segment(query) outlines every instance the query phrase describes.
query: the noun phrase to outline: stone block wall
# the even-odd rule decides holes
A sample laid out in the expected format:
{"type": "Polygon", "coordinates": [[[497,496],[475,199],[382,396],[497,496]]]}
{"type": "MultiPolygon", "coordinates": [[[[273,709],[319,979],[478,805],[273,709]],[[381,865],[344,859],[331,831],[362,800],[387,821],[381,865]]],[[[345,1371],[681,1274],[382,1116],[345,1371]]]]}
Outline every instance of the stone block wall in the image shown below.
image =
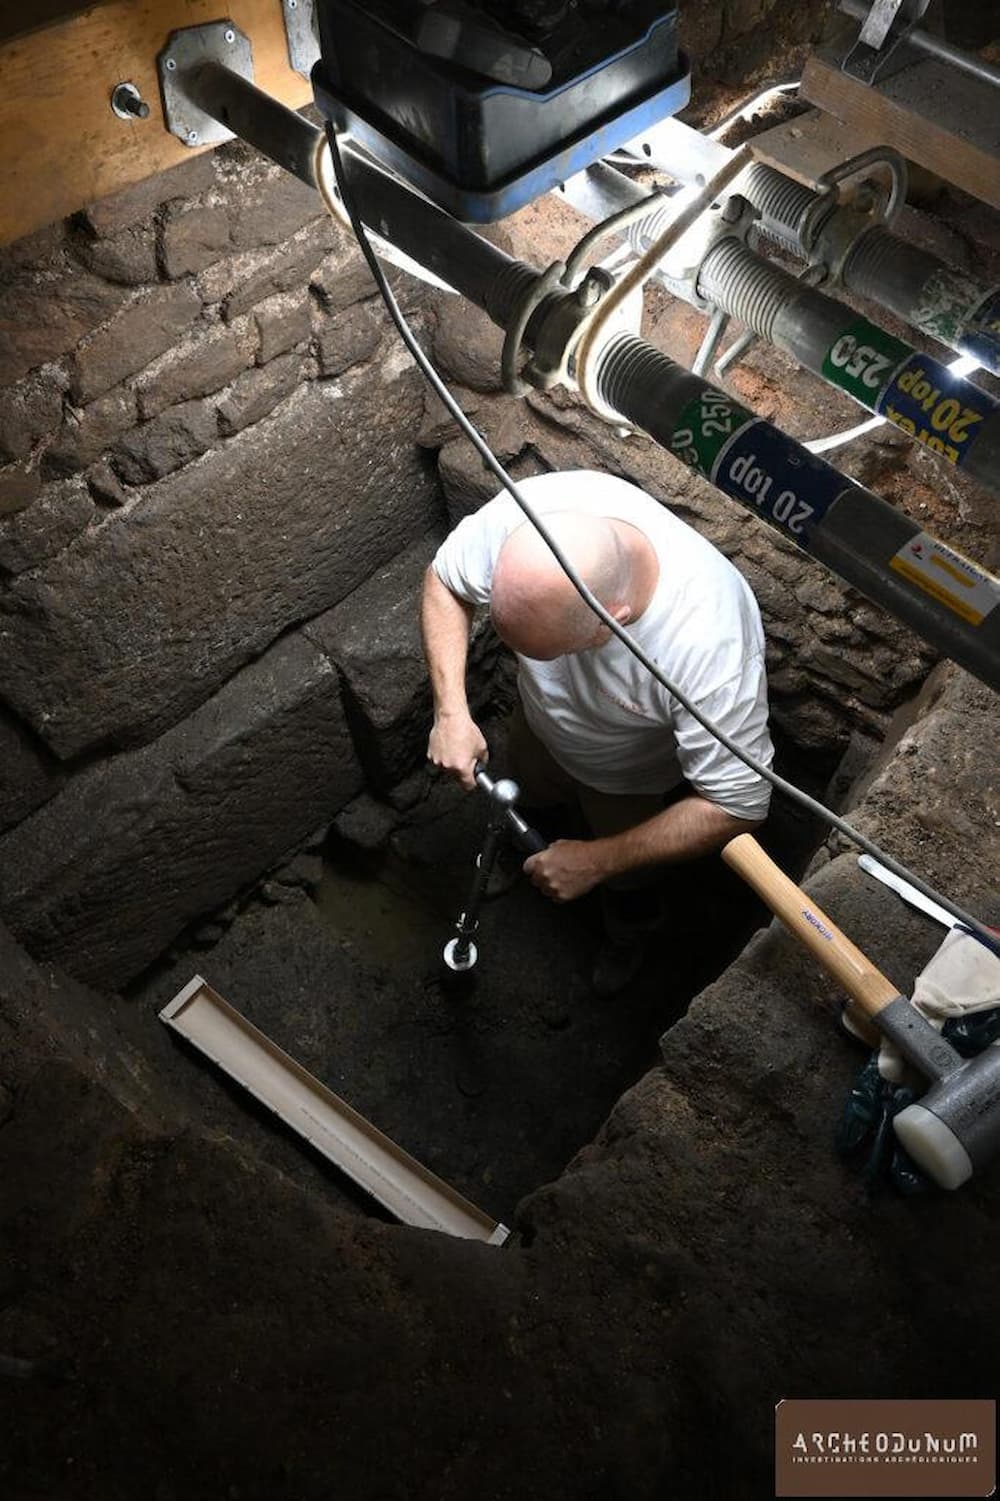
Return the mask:
{"type": "MultiPolygon", "coordinates": [[[[33,949],[100,983],[122,984],[154,958],[187,921],[231,897],[325,822],[359,791],[365,775],[344,710],[337,632],[323,631],[323,618],[399,554],[416,545],[415,579],[445,518],[434,461],[415,441],[424,405],[420,378],[387,337],[389,325],[361,257],[309,188],[235,142],[99,203],[0,252],[0,909],[33,949]]],[[[417,282],[399,288],[418,325],[427,319],[417,282]]]]}

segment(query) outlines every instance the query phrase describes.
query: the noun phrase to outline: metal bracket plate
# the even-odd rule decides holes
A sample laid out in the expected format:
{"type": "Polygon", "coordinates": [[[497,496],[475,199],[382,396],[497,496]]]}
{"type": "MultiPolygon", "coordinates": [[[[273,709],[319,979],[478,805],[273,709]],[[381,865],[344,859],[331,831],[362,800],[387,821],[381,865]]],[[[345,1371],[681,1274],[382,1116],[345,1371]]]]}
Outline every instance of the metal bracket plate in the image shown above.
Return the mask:
{"type": "Polygon", "coordinates": [[[311,76],[312,67],[320,56],[320,51],[315,0],[282,0],[290,64],[293,70],[307,78],[311,76]]]}
{"type": "Polygon", "coordinates": [[[157,59],[165,121],[169,130],[189,146],[215,145],[234,138],[233,133],[192,101],[185,86],[185,77],[207,62],[218,62],[247,80],[253,81],[252,47],[249,39],[228,20],[172,31],[166,46],[157,59]]]}

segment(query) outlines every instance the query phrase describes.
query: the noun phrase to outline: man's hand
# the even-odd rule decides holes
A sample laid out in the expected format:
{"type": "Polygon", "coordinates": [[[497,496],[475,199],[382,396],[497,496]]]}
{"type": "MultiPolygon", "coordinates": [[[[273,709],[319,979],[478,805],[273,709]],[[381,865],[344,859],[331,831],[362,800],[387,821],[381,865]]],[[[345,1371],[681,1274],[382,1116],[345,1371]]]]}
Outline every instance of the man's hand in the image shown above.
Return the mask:
{"type": "Polygon", "coordinates": [[[557,840],[546,849],[528,858],[523,867],[533,884],[546,896],[557,902],[568,902],[583,896],[604,879],[607,873],[598,858],[598,841],[557,840]]]}
{"type": "Polygon", "coordinates": [[[467,712],[439,713],[435,718],[428,742],[427,759],[437,768],[456,778],[467,792],[475,788],[474,768],[477,761],[486,761],[488,756],[486,740],[479,727],[467,712]]]}

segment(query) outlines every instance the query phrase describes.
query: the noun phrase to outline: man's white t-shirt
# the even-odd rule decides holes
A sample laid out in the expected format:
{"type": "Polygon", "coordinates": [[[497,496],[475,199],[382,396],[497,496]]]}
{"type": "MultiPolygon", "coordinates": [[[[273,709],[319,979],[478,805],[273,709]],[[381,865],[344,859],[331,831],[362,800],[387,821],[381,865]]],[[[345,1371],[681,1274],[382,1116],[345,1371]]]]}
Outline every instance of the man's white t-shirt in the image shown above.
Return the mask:
{"type": "MultiPolygon", "coordinates": [[[[528,501],[542,516],[557,511],[579,511],[625,521],[642,531],[656,550],[660,576],[648,607],[626,628],[672,682],[743,749],[768,766],[774,755],[768,730],[763,630],[756,602],[744,578],[709,542],[637,487],[622,479],[587,470],[540,475],[518,482],[528,501]]],[[[755,820],[767,815],[770,785],[730,753],[666,691],[616,637],[601,646],[544,662],[519,656],[518,686],[528,724],[560,765],[581,783],[607,793],[665,793],[684,780],[707,799],[739,818],[755,820]]],[[[504,491],[460,523],[439,548],[432,565],[442,583],[459,598],[478,606],[489,602],[494,566],[506,536],[526,519],[514,500],[504,491]]]]}

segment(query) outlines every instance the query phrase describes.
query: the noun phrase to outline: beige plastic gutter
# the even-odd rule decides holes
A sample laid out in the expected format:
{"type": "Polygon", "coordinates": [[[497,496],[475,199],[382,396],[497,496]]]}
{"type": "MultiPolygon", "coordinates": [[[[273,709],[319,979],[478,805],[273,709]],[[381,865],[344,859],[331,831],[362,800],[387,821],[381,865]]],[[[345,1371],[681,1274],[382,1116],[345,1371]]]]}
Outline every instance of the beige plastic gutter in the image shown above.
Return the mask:
{"type": "Polygon", "coordinates": [[[201,976],[195,976],[159,1013],[161,1020],[189,1041],[341,1169],[404,1224],[499,1246],[510,1235],[507,1227],[489,1217],[399,1147],[280,1048],[219,995],[201,976]]]}

